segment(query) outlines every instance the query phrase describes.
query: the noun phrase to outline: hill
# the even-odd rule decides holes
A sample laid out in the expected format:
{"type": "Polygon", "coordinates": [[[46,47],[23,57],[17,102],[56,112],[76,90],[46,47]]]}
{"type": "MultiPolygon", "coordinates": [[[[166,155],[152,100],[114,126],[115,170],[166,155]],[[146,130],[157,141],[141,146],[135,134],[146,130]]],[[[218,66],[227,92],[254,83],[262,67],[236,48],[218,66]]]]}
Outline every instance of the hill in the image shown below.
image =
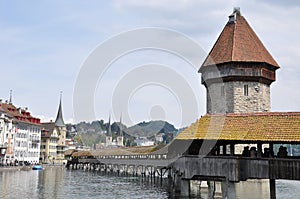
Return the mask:
{"type": "MultiPolygon", "coordinates": [[[[164,140],[168,140],[173,139],[174,136],[178,131],[173,125],[165,121],[152,121],[146,122],[144,121],[132,126],[128,128],[123,124],[119,122],[115,122],[111,124],[111,131],[114,139],[120,131],[120,126],[122,126],[122,130],[124,137],[125,142],[128,147],[134,145],[134,141],[136,137],[144,137],[153,138],[156,134],[161,133],[165,135],[164,140]],[[170,139],[166,139],[165,137],[170,137],[170,139]]],[[[77,124],[67,124],[68,134],[67,132],[68,137],[72,137],[76,139],[77,142],[87,146],[92,146],[101,143],[105,143],[105,139],[108,127],[108,123],[104,123],[103,119],[98,121],[94,121],[90,123],[88,122],[81,122],[77,124]]]]}
{"type": "Polygon", "coordinates": [[[159,120],[161,121],[156,121],[142,122],[135,125],[126,129],[125,132],[130,135],[136,137],[150,137],[156,134],[161,133],[176,133],[178,130],[171,124],[165,121],[163,121],[159,120]]]}

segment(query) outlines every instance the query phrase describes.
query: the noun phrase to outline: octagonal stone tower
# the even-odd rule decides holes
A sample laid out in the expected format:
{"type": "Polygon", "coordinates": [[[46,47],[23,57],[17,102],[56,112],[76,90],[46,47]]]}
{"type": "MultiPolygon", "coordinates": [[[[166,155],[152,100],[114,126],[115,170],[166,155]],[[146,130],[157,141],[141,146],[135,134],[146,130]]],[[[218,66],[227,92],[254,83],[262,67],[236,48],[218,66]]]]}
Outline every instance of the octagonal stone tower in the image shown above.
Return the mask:
{"type": "Polygon", "coordinates": [[[206,87],[207,93],[207,114],[226,113],[261,112],[270,111],[270,84],[275,81],[276,77],[275,72],[279,67],[277,63],[269,53],[245,19],[241,14],[239,8],[235,8],[223,30],[217,40],[212,49],[199,70],[202,75],[202,84],[206,87]]]}

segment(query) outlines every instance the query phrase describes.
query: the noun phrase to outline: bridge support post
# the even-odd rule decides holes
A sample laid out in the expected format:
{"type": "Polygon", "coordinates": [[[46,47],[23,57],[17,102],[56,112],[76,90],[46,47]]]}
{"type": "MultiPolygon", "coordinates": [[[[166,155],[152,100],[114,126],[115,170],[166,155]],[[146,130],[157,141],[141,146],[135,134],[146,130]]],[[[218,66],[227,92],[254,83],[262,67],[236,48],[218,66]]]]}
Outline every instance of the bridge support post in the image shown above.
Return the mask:
{"type": "Polygon", "coordinates": [[[276,184],[275,179],[271,179],[269,180],[270,192],[270,199],[276,199],[276,184]]]}
{"type": "Polygon", "coordinates": [[[222,148],[223,152],[223,155],[226,155],[227,153],[227,145],[225,144],[224,143],[222,148]]]}
{"type": "Polygon", "coordinates": [[[190,193],[190,180],[186,179],[181,179],[181,186],[180,195],[184,197],[189,197],[190,193]]]}
{"type": "Polygon", "coordinates": [[[227,180],[224,182],[222,182],[222,192],[223,198],[230,199],[234,199],[236,198],[236,194],[235,183],[233,182],[231,182],[227,180]]]}
{"type": "Polygon", "coordinates": [[[177,175],[174,175],[174,190],[175,194],[180,194],[181,190],[181,177],[177,175]]]}
{"type": "Polygon", "coordinates": [[[235,145],[234,144],[230,144],[230,155],[233,156],[234,156],[235,152],[235,145]]]}
{"type": "Polygon", "coordinates": [[[260,158],[262,157],[262,144],[263,143],[259,142],[257,144],[257,157],[260,158]]]}
{"type": "Polygon", "coordinates": [[[213,181],[207,181],[208,189],[208,198],[214,198],[215,190],[215,182],[213,181]]]}

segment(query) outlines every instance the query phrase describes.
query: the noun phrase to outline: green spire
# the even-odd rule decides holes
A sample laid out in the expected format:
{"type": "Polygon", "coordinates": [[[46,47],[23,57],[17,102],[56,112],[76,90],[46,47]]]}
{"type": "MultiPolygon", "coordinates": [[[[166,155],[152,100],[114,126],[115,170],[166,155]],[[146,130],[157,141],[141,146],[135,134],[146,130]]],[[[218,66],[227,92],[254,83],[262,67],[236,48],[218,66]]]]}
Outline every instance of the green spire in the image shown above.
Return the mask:
{"type": "Polygon", "coordinates": [[[55,126],[62,127],[66,126],[65,125],[63,118],[62,111],[62,103],[61,105],[62,97],[62,91],[60,94],[60,99],[58,111],[57,116],[55,122],[55,126]]]}

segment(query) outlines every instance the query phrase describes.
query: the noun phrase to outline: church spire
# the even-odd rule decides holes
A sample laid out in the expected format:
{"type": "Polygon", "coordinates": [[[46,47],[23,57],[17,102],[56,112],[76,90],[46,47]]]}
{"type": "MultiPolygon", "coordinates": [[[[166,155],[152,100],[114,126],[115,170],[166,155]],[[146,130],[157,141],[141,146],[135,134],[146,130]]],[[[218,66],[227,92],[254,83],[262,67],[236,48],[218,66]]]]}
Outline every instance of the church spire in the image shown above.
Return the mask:
{"type": "Polygon", "coordinates": [[[111,123],[110,118],[111,120],[111,114],[109,114],[108,128],[107,132],[109,133],[107,133],[110,137],[111,133],[111,123]]]}
{"type": "Polygon", "coordinates": [[[55,121],[55,125],[59,127],[64,127],[65,125],[63,118],[62,111],[62,103],[61,105],[62,97],[62,92],[60,92],[60,99],[58,111],[57,116],[55,121]]]}
{"type": "Polygon", "coordinates": [[[123,131],[122,126],[122,114],[121,112],[120,118],[119,131],[119,136],[123,136],[123,132],[121,131],[123,131]]]}

